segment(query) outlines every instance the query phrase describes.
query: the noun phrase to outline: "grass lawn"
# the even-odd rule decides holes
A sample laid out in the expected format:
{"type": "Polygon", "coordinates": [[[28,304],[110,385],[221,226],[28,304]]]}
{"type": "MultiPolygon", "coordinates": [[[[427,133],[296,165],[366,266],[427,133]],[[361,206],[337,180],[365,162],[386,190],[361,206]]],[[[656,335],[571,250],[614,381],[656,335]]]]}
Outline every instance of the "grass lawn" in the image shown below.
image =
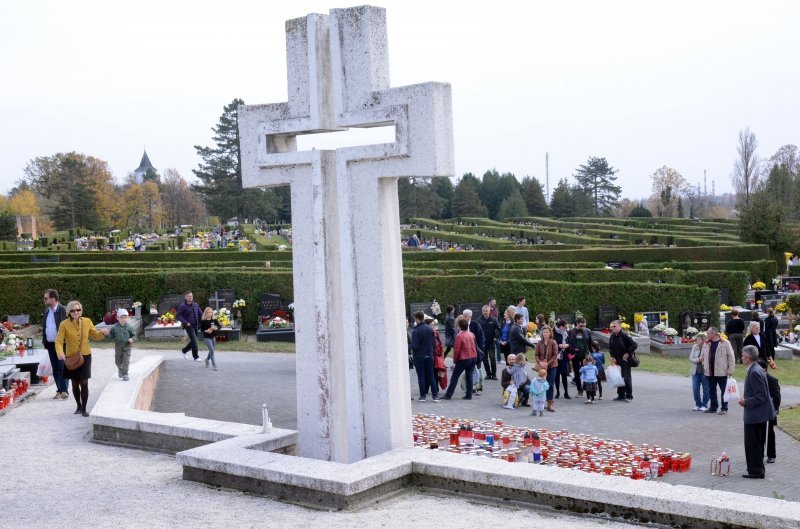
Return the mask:
{"type": "MultiPolygon", "coordinates": [[[[641,362],[638,370],[650,372],[673,374],[689,377],[690,363],[687,358],[667,357],[656,354],[639,354],[641,362]]],[[[770,374],[779,379],[781,385],[800,385],[800,361],[796,360],[777,360],[778,370],[770,370],[770,374]]],[[[744,377],[744,366],[737,365],[735,376],[737,380],[742,381],[744,377]]]]}
{"type": "MultiPolygon", "coordinates": [[[[295,343],[278,342],[232,341],[228,342],[217,343],[216,350],[221,351],[260,352],[266,352],[295,353],[295,343]]],[[[136,349],[148,350],[148,349],[167,350],[180,350],[184,345],[188,343],[188,340],[147,340],[141,339],[132,346],[136,349]]],[[[205,344],[201,340],[198,345],[202,354],[206,349],[205,344]]]]}
{"type": "Polygon", "coordinates": [[[800,442],[800,405],[792,408],[782,409],[781,410],[778,416],[778,426],[786,433],[800,442]]]}

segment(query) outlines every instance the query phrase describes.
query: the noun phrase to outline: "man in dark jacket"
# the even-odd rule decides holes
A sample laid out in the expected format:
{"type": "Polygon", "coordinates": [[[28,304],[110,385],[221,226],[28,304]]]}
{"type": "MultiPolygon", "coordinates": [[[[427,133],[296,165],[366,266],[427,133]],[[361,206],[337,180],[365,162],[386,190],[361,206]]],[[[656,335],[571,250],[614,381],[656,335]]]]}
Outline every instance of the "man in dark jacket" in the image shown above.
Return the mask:
{"type": "Polygon", "coordinates": [[[191,349],[193,358],[195,362],[199,362],[198,341],[197,335],[202,314],[198,304],[193,301],[193,293],[189,291],[184,293],[184,301],[178,308],[176,312],[176,318],[182,325],[191,342],[181,349],[185,359],[188,351],[191,349]]]}
{"type": "Polygon", "coordinates": [[[625,382],[624,386],[617,388],[618,397],[614,400],[628,402],[633,399],[632,394],[632,386],[631,369],[637,344],[629,335],[622,330],[620,320],[615,320],[610,324],[611,333],[609,337],[609,347],[610,355],[620,367],[622,376],[625,382]]]}
{"type": "Polygon", "coordinates": [[[495,346],[495,342],[500,334],[500,324],[496,317],[491,316],[491,307],[485,304],[482,308],[482,314],[477,320],[484,334],[484,339],[485,351],[483,362],[486,372],[486,379],[497,380],[495,346]]]}
{"type": "Polygon", "coordinates": [[[64,365],[64,361],[57,357],[55,349],[55,342],[59,326],[62,321],[67,318],[65,307],[59,303],[59,294],[57,290],[49,289],[44,292],[44,300],[45,308],[43,314],[43,336],[42,343],[48,353],[53,371],[53,377],[57,391],[54,399],[68,399],[68,386],[67,379],[63,378],[64,365]]]}
{"type": "Polygon", "coordinates": [[[436,332],[430,325],[425,322],[425,315],[422,311],[414,312],[415,326],[412,332],[411,345],[414,366],[417,373],[420,395],[418,401],[425,402],[429,388],[435,403],[440,400],[438,396],[438,386],[436,382],[434,371],[434,357],[436,344],[434,333],[436,332]]]}
{"type": "Polygon", "coordinates": [[[764,444],[766,436],[767,423],[775,418],[774,406],[770,395],[765,372],[757,363],[759,354],[757,348],[753,346],[744,346],[743,351],[743,362],[748,371],[745,378],[743,395],[738,404],[743,407],[744,437],[747,473],[742,476],[746,478],[764,479],[765,471],[763,459],[764,453],[764,444]]]}
{"type": "Polygon", "coordinates": [[[515,314],[514,319],[514,323],[509,334],[509,344],[510,354],[524,354],[528,347],[533,347],[533,345],[526,339],[524,331],[522,327],[523,317],[521,314],[515,314]]]}
{"type": "Polygon", "coordinates": [[[764,371],[766,375],[770,395],[775,411],[775,418],[770,421],[767,426],[767,438],[766,445],[767,463],[774,463],[776,459],[776,446],[774,428],[777,424],[777,418],[781,403],[781,392],[778,379],[771,375],[768,370],[768,365],[763,359],[759,359],[758,364],[764,371]]]}
{"type": "Polygon", "coordinates": [[[570,330],[568,337],[568,355],[572,355],[571,361],[573,372],[573,380],[580,398],[583,394],[583,389],[580,377],[580,369],[586,356],[590,354],[591,344],[591,333],[586,327],[586,322],[584,318],[577,318],[575,321],[575,327],[570,330]]]}

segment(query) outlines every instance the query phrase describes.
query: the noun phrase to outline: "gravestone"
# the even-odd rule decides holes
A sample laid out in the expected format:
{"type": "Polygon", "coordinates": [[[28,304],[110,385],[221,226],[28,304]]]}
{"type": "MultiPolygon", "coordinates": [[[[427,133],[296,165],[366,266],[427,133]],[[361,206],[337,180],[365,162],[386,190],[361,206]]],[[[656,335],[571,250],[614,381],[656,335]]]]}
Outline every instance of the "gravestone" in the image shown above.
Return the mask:
{"type": "Polygon", "coordinates": [[[763,295],[759,298],[762,302],[760,309],[765,310],[770,307],[774,309],[777,304],[784,302],[786,298],[785,294],[776,293],[774,294],[769,294],[763,295]]]}
{"type": "Polygon", "coordinates": [[[800,276],[785,276],[780,279],[781,282],[780,285],[781,290],[790,290],[790,286],[796,285],[800,286],[800,276]]]}
{"type": "Polygon", "coordinates": [[[409,315],[412,320],[416,311],[421,311],[427,315],[434,317],[431,310],[431,302],[425,302],[421,303],[411,303],[409,306],[410,311],[409,315]]]}
{"type": "Polygon", "coordinates": [[[660,323],[664,323],[665,327],[669,327],[669,320],[667,311],[652,311],[650,312],[640,312],[643,316],[645,321],[647,322],[648,330],[653,330],[651,329],[660,323]],[[661,319],[663,315],[666,319],[661,319]]]}
{"type": "Polygon", "coordinates": [[[233,304],[236,300],[236,293],[234,289],[217,289],[208,300],[208,306],[217,311],[221,308],[226,308],[232,311],[233,309],[233,304]]]}
{"type": "Polygon", "coordinates": [[[405,355],[397,353],[407,349],[397,184],[398,177],[450,176],[454,174],[451,91],[446,83],[426,83],[390,89],[385,9],[365,6],[331,10],[329,15],[313,14],[286,22],[288,102],[238,107],[243,188],[290,185],[292,217],[297,379],[308,382],[297,385],[297,449],[300,456],[347,463],[412,445],[410,391],[405,355]],[[297,151],[297,135],[394,125],[395,142],[325,150],[297,151]]]}
{"type": "Polygon", "coordinates": [[[456,310],[455,316],[462,315],[464,310],[472,310],[473,318],[476,319],[481,315],[482,308],[485,303],[463,303],[457,305],[456,310]]]}
{"type": "Polygon", "coordinates": [[[30,316],[27,314],[19,314],[17,315],[8,315],[6,319],[7,322],[12,325],[17,324],[23,327],[28,326],[30,322],[30,316]]]}
{"type": "Polygon", "coordinates": [[[709,312],[684,311],[680,315],[679,321],[680,325],[679,331],[685,331],[687,328],[692,327],[696,328],[699,332],[703,332],[707,331],[710,325],[711,315],[709,312]]]}
{"type": "Polygon", "coordinates": [[[608,328],[611,323],[619,318],[619,312],[617,306],[597,306],[598,318],[598,328],[603,329],[608,328]]]}
{"type": "Polygon", "coordinates": [[[559,313],[557,314],[556,315],[556,321],[561,320],[563,319],[566,323],[571,324],[573,324],[575,320],[575,314],[573,313],[559,313]]]}
{"type": "Polygon", "coordinates": [[[130,315],[133,315],[133,305],[134,301],[132,297],[128,296],[117,296],[113,297],[106,297],[106,312],[113,312],[119,308],[123,308],[128,311],[130,315]]]}
{"type": "Polygon", "coordinates": [[[281,297],[277,294],[263,293],[260,294],[258,299],[259,305],[258,313],[260,318],[263,317],[270,317],[274,311],[282,307],[281,297]]]}
{"type": "Polygon", "coordinates": [[[183,303],[185,297],[181,294],[168,294],[170,295],[161,296],[158,301],[157,307],[159,316],[163,314],[173,308],[177,309],[178,306],[183,303]]]}
{"type": "Polygon", "coordinates": [[[778,294],[778,292],[774,290],[756,290],[754,293],[754,298],[756,303],[760,300],[762,300],[767,296],[778,294]]]}
{"type": "Polygon", "coordinates": [[[726,287],[722,287],[719,289],[720,295],[720,303],[721,305],[725,305],[729,304],[729,289],[726,287]]]}

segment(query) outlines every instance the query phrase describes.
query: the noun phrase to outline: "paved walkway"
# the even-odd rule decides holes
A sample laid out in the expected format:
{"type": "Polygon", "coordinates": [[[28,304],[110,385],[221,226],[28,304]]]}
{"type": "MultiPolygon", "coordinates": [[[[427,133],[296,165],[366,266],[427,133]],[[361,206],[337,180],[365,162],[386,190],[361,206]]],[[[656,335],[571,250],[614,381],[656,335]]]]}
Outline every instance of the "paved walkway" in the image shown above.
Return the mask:
{"type": "MultiPolygon", "coordinates": [[[[731,405],[729,415],[721,416],[694,412],[690,378],[634,372],[634,401],[630,403],[614,402],[611,394],[591,407],[577,399],[556,401],[556,413],[548,413],[543,417],[531,417],[528,409],[506,410],[501,407],[499,381],[486,381],[484,395],[471,401],[462,401],[460,389],[451,401],[412,403],[414,413],[428,413],[481,420],[498,417],[513,425],[566,430],[639,443],[654,444],[693,454],[692,471],[685,473],[669,473],[666,482],[800,501],[800,459],[797,455],[800,445],[781,431],[777,432],[778,462],[773,465],[766,465],[767,480],[747,480],[740,477],[745,471],[742,412],[738,404],[731,405]],[[709,462],[723,451],[732,457],[732,476],[725,478],[710,477],[709,462]]],[[[253,424],[261,424],[261,403],[267,403],[274,426],[294,429],[296,425],[294,354],[217,352],[219,371],[204,369],[203,364],[184,360],[179,352],[169,352],[154,403],[154,410],[166,412],[185,411],[188,415],[253,424]]],[[[783,387],[783,405],[800,404],[800,387],[783,387]]],[[[415,373],[410,372],[411,396],[418,395],[415,373]]],[[[743,372],[736,377],[741,381],[743,372]]]]}
{"type": "MultiPolygon", "coordinates": [[[[302,527],[351,528],[398,528],[434,526],[438,529],[460,529],[464,527],[547,527],[551,529],[634,529],[638,524],[612,523],[604,519],[579,517],[567,513],[455,498],[451,496],[414,492],[389,498],[355,512],[328,512],[313,510],[268,499],[182,480],[180,467],[173,456],[91,443],[90,420],[74,414],[74,401],[51,400],[56,388],[52,385],[39,395],[0,418],[0,436],[4,448],[1,458],[7,470],[4,493],[0,498],[0,527],[33,527],[37,529],[62,529],[66,526],[168,529],[185,528],[200,529],[273,527],[277,529],[302,527]]],[[[225,398],[231,411],[249,407],[248,401],[260,402],[264,397],[253,390],[267,388],[273,382],[253,372],[250,378],[263,380],[262,384],[244,383],[230,376],[235,365],[292,364],[293,357],[226,352],[214,379],[200,367],[173,369],[175,373],[193,371],[192,384],[176,397],[188,405],[203,407],[205,403],[225,398]]],[[[124,384],[114,376],[113,350],[94,350],[89,406],[93,406],[107,384],[124,384]]],[[[133,362],[154,351],[134,351],[133,362]]],[[[171,360],[184,362],[177,353],[169,352],[171,360]]],[[[272,376],[285,375],[272,366],[272,376]]]]}

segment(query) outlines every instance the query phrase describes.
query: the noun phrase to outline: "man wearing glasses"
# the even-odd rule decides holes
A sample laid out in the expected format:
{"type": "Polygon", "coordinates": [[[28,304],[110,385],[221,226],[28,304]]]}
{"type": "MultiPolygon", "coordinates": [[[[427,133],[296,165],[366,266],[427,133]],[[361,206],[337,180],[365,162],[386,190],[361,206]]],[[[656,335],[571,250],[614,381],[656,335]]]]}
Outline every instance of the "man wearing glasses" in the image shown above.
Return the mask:
{"type": "Polygon", "coordinates": [[[55,342],[59,326],[62,321],[68,317],[64,306],[59,303],[59,294],[57,290],[51,289],[45,290],[44,297],[43,296],[45,307],[43,314],[43,334],[42,343],[48,353],[52,367],[54,381],[57,391],[53,399],[61,399],[65,400],[69,398],[67,380],[63,377],[64,361],[58,358],[55,349],[55,342]]]}

